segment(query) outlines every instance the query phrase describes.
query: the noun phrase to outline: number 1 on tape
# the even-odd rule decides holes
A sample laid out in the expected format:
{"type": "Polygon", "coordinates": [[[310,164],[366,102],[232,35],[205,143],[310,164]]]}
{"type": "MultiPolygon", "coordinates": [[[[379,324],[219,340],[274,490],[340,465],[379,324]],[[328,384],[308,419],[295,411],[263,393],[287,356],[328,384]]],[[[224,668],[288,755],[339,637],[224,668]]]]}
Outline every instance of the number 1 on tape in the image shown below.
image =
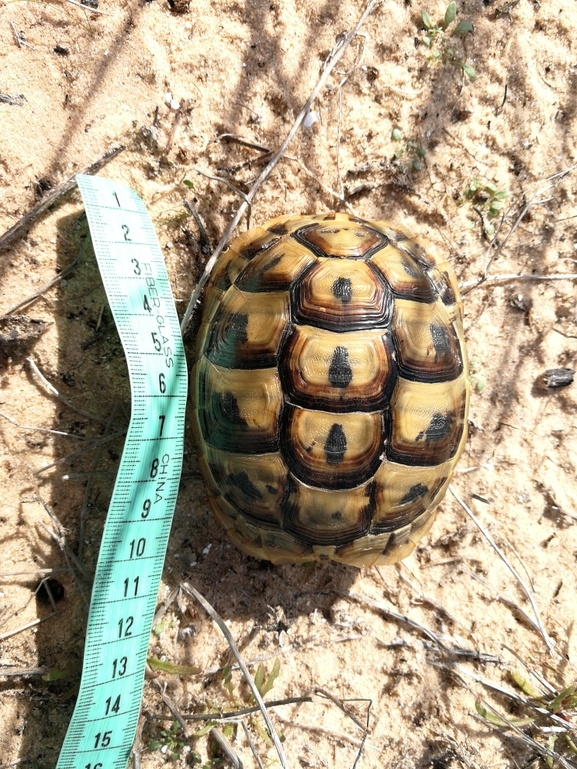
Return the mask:
{"type": "Polygon", "coordinates": [[[77,181],[84,202],[94,248],[111,309],[127,359],[132,395],[132,412],[125,445],[107,517],[95,576],[87,629],[81,685],[75,708],[56,769],[126,769],[139,717],[147,651],[164,558],[181,475],[187,385],[187,370],[179,323],[162,254],[144,204],[134,191],[112,181],[78,174],[77,181]]]}

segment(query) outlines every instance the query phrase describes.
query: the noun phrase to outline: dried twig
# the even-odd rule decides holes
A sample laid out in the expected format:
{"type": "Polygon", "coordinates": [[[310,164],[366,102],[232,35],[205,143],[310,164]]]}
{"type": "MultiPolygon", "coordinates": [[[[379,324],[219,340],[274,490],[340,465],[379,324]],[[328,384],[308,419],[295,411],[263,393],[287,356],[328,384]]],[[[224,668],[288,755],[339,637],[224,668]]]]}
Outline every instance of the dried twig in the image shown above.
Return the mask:
{"type": "Polygon", "coordinates": [[[551,655],[553,655],[554,647],[553,643],[542,624],[538,609],[531,593],[518,573],[495,542],[487,530],[482,525],[471,510],[459,496],[452,486],[449,486],[450,491],[465,512],[471,519],[508,568],[515,578],[530,602],[535,617],[537,628],[543,639],[551,655]]]}
{"type": "MultiPolygon", "coordinates": [[[[58,200],[64,195],[76,187],[76,173],[65,181],[53,189],[46,193],[42,200],[14,225],[3,234],[0,238],[0,251],[7,246],[23,233],[34,220],[48,209],[58,200]]],[[[125,149],[122,145],[115,148],[79,172],[83,174],[92,175],[96,173],[120,153],[125,149]]]]}
{"type": "MultiPolygon", "coordinates": [[[[493,261],[499,256],[506,246],[508,242],[523,220],[530,208],[534,205],[542,204],[549,199],[535,200],[540,196],[547,191],[555,186],[553,183],[536,191],[527,202],[517,216],[509,231],[503,240],[493,252],[487,262],[482,276],[475,281],[471,281],[464,285],[461,292],[465,294],[477,287],[487,282],[504,282],[503,278],[527,280],[542,280],[551,279],[555,280],[564,279],[575,279],[576,275],[546,276],[493,276],[501,280],[495,280],[488,276],[488,271],[493,261]]],[[[544,182],[551,182],[562,179],[577,167],[577,164],[572,166],[545,179],[544,182]]],[[[493,244],[489,244],[490,251],[493,244]]]]}
{"type": "MultiPolygon", "coordinates": [[[[260,712],[260,707],[257,705],[232,711],[225,711],[211,712],[192,714],[183,714],[182,717],[184,721],[213,721],[217,722],[229,720],[233,720],[237,721],[245,716],[260,712]]],[[[269,709],[279,707],[279,706],[314,702],[312,696],[301,696],[265,702],[265,706],[269,709]]],[[[161,721],[169,720],[169,716],[151,716],[154,720],[161,721]]],[[[207,675],[205,670],[202,675],[207,675]]]]}
{"type": "Polygon", "coordinates": [[[99,9],[92,5],[88,3],[79,2],[76,0],[64,0],[67,2],[75,6],[83,9],[88,12],[103,15],[111,15],[110,13],[99,9]]]}
{"type": "Polygon", "coordinates": [[[305,104],[299,113],[294,123],[282,144],[255,182],[248,194],[237,210],[229,226],[223,235],[213,254],[206,265],[205,270],[192,295],[183,318],[181,325],[182,332],[185,333],[202,291],[218,258],[228,241],[231,234],[240,221],[247,207],[252,204],[255,195],[274,169],[290,143],[335,66],[341,58],[355,36],[368,16],[382,0],[370,0],[365,8],[353,30],[339,37],[336,44],[325,61],[322,73],[305,104]]]}
{"type": "Polygon", "coordinates": [[[262,714],[270,736],[277,752],[282,768],[287,769],[288,765],[279,739],[277,735],[261,695],[241,656],[230,631],[225,623],[206,599],[189,583],[185,582],[182,586],[184,590],[197,600],[213,620],[218,626],[228,642],[229,646],[258,705],[262,714]]]}

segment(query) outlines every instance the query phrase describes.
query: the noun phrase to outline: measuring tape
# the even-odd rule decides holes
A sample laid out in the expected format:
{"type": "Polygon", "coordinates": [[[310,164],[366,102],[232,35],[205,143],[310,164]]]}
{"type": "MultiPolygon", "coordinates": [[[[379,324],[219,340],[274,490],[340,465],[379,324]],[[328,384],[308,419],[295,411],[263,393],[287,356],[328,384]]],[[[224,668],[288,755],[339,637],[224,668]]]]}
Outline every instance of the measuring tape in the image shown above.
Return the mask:
{"type": "Polygon", "coordinates": [[[103,535],[95,577],[88,620],[81,685],[78,698],[56,769],[126,769],[139,717],[147,651],[168,538],[181,476],[187,384],[187,369],[179,323],[162,254],[148,214],[141,199],[131,190],[112,181],[78,174],[77,181],[84,202],[94,248],[105,289],[127,359],[132,393],[131,418],[103,535]]]}

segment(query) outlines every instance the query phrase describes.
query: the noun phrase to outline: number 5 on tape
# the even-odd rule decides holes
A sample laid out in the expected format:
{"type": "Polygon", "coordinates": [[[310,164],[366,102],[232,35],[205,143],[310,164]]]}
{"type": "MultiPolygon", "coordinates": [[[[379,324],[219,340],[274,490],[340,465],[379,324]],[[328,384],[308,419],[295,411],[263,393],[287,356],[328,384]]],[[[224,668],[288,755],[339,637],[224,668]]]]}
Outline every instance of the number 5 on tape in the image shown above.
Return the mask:
{"type": "Polygon", "coordinates": [[[132,392],[132,407],[130,423],[102,539],[89,613],[81,685],[76,705],[56,769],[126,769],[139,716],[147,651],[166,548],[181,475],[187,384],[187,370],[180,329],[165,265],[151,222],[142,200],[130,189],[109,180],[80,175],[76,177],[85,206],[95,252],[110,305],[126,355],[132,392]]]}

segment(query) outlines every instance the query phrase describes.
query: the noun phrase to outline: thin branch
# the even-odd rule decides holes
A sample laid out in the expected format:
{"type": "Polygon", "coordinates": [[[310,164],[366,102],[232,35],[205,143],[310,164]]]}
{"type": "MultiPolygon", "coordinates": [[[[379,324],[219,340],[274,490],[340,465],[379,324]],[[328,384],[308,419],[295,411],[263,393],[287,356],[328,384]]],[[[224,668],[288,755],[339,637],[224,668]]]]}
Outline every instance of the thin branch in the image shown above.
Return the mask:
{"type": "Polygon", "coordinates": [[[203,289],[217,260],[227,243],[233,231],[240,221],[246,209],[252,202],[258,191],[274,169],[298,130],[304,118],[323,87],[332,71],[347,49],[368,16],[382,0],[370,0],[365,8],[353,30],[339,37],[336,44],[325,61],[322,73],[311,93],[282,144],[255,182],[245,199],[240,205],[228,227],[207,264],[205,270],[192,295],[181,323],[181,331],[185,333],[203,289]]]}
{"type": "Polygon", "coordinates": [[[495,542],[489,533],[478,520],[472,511],[459,496],[452,486],[449,486],[449,490],[465,512],[471,519],[508,568],[518,582],[529,601],[533,610],[538,630],[545,642],[551,656],[553,656],[554,648],[553,643],[542,624],[538,609],[531,593],[518,573],[495,542]]]}
{"type": "MultiPolygon", "coordinates": [[[[30,211],[0,237],[0,251],[7,246],[23,233],[27,229],[31,223],[55,203],[64,195],[76,187],[76,172],[65,181],[47,193],[37,205],[33,207],[30,211]]],[[[80,173],[88,175],[94,175],[121,152],[126,148],[120,145],[107,153],[97,160],[83,169],[80,173]]]]}
{"type": "Polygon", "coordinates": [[[226,624],[210,604],[190,583],[184,582],[182,585],[183,589],[191,595],[205,610],[218,626],[225,637],[233,654],[254,697],[259,706],[267,727],[267,729],[277,752],[281,765],[284,769],[288,769],[288,765],[285,758],[281,743],[275,730],[263,700],[249,671],[245,664],[235,643],[231,633],[226,624]]]}
{"type": "Polygon", "coordinates": [[[485,284],[502,284],[514,282],[529,282],[531,281],[538,282],[564,280],[577,280],[577,273],[554,273],[552,274],[503,274],[480,278],[463,283],[459,286],[461,294],[465,295],[478,286],[485,284]]]}

